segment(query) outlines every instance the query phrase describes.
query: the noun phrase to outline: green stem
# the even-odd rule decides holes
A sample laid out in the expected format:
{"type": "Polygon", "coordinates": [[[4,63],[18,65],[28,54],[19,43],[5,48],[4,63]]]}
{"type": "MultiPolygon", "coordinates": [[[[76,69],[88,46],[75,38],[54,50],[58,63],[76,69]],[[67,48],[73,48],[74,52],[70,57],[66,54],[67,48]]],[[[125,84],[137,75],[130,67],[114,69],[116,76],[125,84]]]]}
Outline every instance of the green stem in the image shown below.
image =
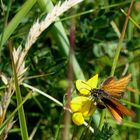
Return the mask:
{"type": "Polygon", "coordinates": [[[62,107],[63,107],[63,104],[56,99],[44,92],[32,86],[25,83],[22,83],[22,85],[36,92],[37,92],[42,95],[46,97],[54,102],[58,105],[62,107]]]}
{"type": "Polygon", "coordinates": [[[140,108],[140,105],[135,103],[130,102],[126,100],[121,99],[122,102],[126,104],[131,105],[131,106],[136,108],[140,108]]]}
{"type": "Polygon", "coordinates": [[[124,37],[128,23],[129,18],[131,11],[134,0],[132,0],[129,8],[128,13],[126,17],[126,18],[123,28],[119,41],[116,52],[113,62],[113,65],[111,70],[111,74],[109,75],[114,76],[115,71],[117,64],[120,53],[121,50],[124,37]]]}
{"type": "Polygon", "coordinates": [[[102,110],[101,115],[100,121],[99,124],[99,129],[101,130],[104,122],[105,110],[102,110]]]}
{"type": "MultiPolygon", "coordinates": [[[[129,17],[130,21],[139,29],[140,29],[140,25],[130,16],[129,17]]],[[[127,15],[127,14],[122,8],[121,11],[126,17],[127,15]]]]}
{"type": "MultiPolygon", "coordinates": [[[[98,10],[102,10],[116,7],[122,6],[130,3],[132,1],[124,1],[126,2],[122,2],[115,4],[109,5],[97,8],[92,9],[82,12],[75,14],[74,15],[63,18],[57,20],[56,22],[61,21],[61,22],[66,20],[74,18],[79,17],[86,14],[92,13],[98,10]]],[[[43,0],[38,0],[39,1],[39,3],[38,1],[39,5],[43,5],[42,4],[40,1],[41,1],[43,0]]]]}
{"type": "MultiPolygon", "coordinates": [[[[128,13],[126,17],[126,18],[123,28],[119,41],[117,47],[116,53],[114,58],[112,67],[111,72],[111,74],[109,75],[114,76],[115,71],[117,64],[120,53],[122,46],[122,44],[126,30],[126,26],[127,28],[129,18],[131,11],[134,0],[132,0],[129,8],[128,13]]],[[[104,122],[105,110],[103,110],[101,116],[99,127],[101,130],[102,127],[104,122]]]]}
{"type": "MultiPolygon", "coordinates": [[[[15,90],[16,92],[17,106],[18,106],[22,103],[22,99],[21,95],[20,86],[18,82],[18,79],[16,69],[16,63],[15,65],[14,60],[12,52],[12,46],[10,42],[9,45],[10,53],[12,61],[12,65],[14,77],[15,90]]],[[[24,110],[23,106],[21,106],[18,111],[19,122],[20,124],[22,138],[23,140],[27,140],[29,139],[28,136],[28,132],[26,122],[24,110]]]]}

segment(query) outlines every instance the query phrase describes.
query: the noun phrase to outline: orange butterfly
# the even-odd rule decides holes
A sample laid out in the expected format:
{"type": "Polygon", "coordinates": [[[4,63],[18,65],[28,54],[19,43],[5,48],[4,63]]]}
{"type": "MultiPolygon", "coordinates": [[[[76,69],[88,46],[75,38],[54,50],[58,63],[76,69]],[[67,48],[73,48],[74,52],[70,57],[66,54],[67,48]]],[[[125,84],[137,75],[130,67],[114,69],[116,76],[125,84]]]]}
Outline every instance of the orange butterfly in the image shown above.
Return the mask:
{"type": "Polygon", "coordinates": [[[134,116],[135,114],[134,112],[128,109],[122,104],[119,101],[119,100],[124,92],[128,83],[129,82],[131,78],[131,74],[128,74],[130,75],[124,77],[119,80],[117,80],[113,77],[110,77],[105,80],[102,84],[100,89],[96,89],[96,88],[91,89],[91,96],[95,97],[94,98],[94,100],[97,104],[97,107],[102,109],[106,108],[110,111],[112,115],[116,120],[119,124],[123,121],[122,120],[123,114],[127,116],[134,116]]]}

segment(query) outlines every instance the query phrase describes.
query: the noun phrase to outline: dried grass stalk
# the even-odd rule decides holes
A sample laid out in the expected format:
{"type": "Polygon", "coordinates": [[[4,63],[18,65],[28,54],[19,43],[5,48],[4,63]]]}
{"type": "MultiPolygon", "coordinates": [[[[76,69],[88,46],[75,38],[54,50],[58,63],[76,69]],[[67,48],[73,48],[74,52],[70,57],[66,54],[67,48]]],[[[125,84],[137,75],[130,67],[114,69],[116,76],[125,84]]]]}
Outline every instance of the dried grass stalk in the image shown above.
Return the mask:
{"type": "Polygon", "coordinates": [[[26,41],[24,50],[23,50],[19,59],[18,68],[21,65],[24,59],[32,45],[34,44],[39,36],[43,31],[49,27],[49,25],[53,23],[59,16],[72,7],[77,4],[83,1],[84,0],[66,0],[65,2],[61,4],[60,2],[54,7],[50,13],[48,13],[48,14],[40,23],[39,20],[36,21],[31,28],[27,37],[27,41],[26,41]]]}

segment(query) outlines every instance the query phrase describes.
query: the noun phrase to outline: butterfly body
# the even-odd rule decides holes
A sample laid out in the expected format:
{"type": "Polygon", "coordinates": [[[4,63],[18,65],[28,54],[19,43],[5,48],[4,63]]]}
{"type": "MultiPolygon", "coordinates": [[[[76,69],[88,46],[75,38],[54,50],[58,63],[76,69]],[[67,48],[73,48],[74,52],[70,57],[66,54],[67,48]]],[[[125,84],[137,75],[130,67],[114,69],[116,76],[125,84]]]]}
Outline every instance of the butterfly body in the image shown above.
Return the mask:
{"type": "Polygon", "coordinates": [[[108,95],[110,94],[108,94],[103,90],[101,89],[97,89],[95,88],[91,90],[91,96],[92,100],[96,103],[98,108],[103,109],[106,107],[103,101],[104,98],[110,98],[112,97],[108,95]],[[92,97],[93,97],[93,98],[92,99],[92,97]]]}
{"type": "Polygon", "coordinates": [[[94,96],[96,98],[102,98],[110,95],[108,94],[104,91],[105,90],[93,88],[90,92],[91,92],[91,96],[94,96]]]}

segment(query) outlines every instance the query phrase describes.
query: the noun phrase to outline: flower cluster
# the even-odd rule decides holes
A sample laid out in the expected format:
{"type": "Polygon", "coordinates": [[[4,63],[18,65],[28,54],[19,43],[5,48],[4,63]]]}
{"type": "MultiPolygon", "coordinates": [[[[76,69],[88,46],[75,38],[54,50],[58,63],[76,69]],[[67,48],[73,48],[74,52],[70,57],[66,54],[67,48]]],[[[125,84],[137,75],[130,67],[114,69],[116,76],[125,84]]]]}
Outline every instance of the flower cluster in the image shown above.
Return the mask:
{"type": "Polygon", "coordinates": [[[73,113],[72,118],[73,122],[77,125],[82,125],[84,122],[84,118],[90,117],[95,111],[96,110],[96,106],[95,106],[93,101],[90,98],[90,93],[91,89],[96,88],[97,86],[98,78],[98,74],[96,74],[96,75],[92,77],[92,78],[87,81],[79,80],[76,81],[76,87],[79,92],[79,95],[81,96],[77,96],[72,99],[70,103],[70,107],[73,113]]]}

